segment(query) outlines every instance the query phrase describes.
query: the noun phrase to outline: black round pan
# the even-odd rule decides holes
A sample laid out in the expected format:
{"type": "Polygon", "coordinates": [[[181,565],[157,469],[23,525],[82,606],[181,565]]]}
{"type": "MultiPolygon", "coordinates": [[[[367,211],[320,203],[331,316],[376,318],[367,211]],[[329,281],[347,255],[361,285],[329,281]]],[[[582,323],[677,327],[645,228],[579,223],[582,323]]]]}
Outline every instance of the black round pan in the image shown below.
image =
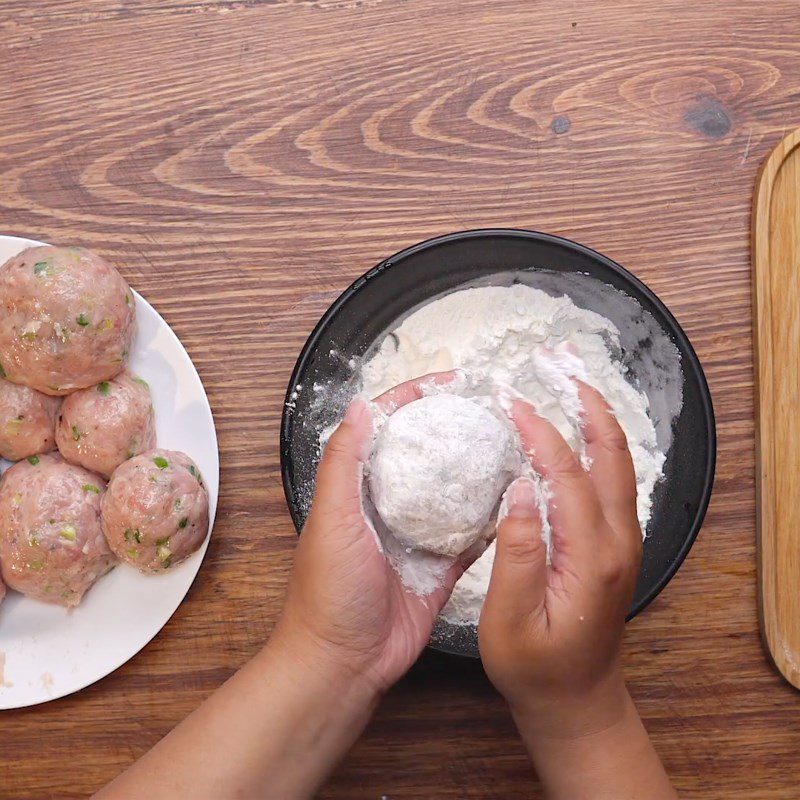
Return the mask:
{"type": "MultiPolygon", "coordinates": [[[[636,300],[657,322],[679,350],[683,375],[683,407],[673,425],[673,440],[665,463],[664,478],[656,488],[641,570],[629,616],[636,616],[666,586],[688,553],[701,526],[711,494],[715,469],[716,441],[713,408],[705,376],[689,340],[671,313],[649,288],[622,267],[597,252],[569,240],[532,231],[491,229],[453,233],[416,245],[390,257],[362,276],[334,302],[315,328],[301,352],[289,384],[281,429],[281,466],[285,493],[295,527],[300,532],[307,514],[314,477],[319,432],[312,394],[301,389],[319,383],[340,381],[353,387],[342,395],[340,412],[355,389],[350,359],[358,359],[401,318],[426,301],[467,284],[516,271],[525,272],[534,268],[560,272],[581,272],[610,285],[636,300]]],[[[477,656],[477,632],[473,626],[456,626],[440,622],[430,644],[437,649],[462,655],[477,656]]]]}

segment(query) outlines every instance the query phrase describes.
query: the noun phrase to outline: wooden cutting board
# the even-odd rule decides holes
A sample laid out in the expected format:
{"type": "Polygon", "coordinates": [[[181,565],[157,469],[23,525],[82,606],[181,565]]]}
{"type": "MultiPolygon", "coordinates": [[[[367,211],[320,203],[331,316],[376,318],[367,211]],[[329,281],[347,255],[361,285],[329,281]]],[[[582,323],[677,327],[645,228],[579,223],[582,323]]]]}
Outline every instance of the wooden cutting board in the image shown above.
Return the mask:
{"type": "Polygon", "coordinates": [[[774,664],[791,684],[800,689],[800,129],[781,141],[766,162],[758,178],[754,202],[752,243],[754,332],[756,368],[756,470],[758,507],[758,539],[761,631],[774,664]]]}

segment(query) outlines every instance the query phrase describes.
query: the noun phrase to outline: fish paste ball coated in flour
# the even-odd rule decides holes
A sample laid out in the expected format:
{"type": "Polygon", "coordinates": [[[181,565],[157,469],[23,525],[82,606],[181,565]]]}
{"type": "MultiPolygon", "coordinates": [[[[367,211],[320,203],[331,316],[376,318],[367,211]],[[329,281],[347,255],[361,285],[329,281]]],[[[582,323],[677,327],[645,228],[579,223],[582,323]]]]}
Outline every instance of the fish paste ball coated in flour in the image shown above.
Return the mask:
{"type": "Polygon", "coordinates": [[[48,396],[26,386],[18,385],[0,378],[0,456],[11,461],[18,461],[29,456],[47,452],[55,448],[55,436],[54,431],[56,418],[61,402],[60,398],[48,396]]]}
{"type": "Polygon", "coordinates": [[[64,395],[114,377],[123,367],[129,353],[135,327],[134,298],[127,284],[118,271],[101,257],[84,248],[40,246],[26,249],[0,267],[0,376],[51,395],[64,395]]]}
{"type": "Polygon", "coordinates": [[[100,499],[106,485],[102,478],[80,467],[68,464],[57,453],[28,458],[19,462],[4,473],[0,485],[0,561],[3,577],[8,586],[30,597],[70,607],[78,604],[86,590],[113,566],[116,560],[107,545],[100,523],[100,499]]]}
{"type": "Polygon", "coordinates": [[[455,395],[442,394],[425,397],[400,408],[389,417],[378,435],[369,464],[369,490],[377,511],[382,520],[398,540],[407,546],[456,557],[481,537],[504,489],[513,478],[519,459],[511,431],[489,411],[472,401],[455,395]]]}
{"type": "Polygon", "coordinates": [[[56,430],[56,438],[59,450],[66,459],[109,478],[116,468],[127,459],[154,448],[156,444],[153,408],[149,386],[144,380],[125,371],[115,378],[71,394],[64,400],[56,430]]]}
{"type": "Polygon", "coordinates": [[[157,572],[179,563],[200,547],[208,532],[209,516],[208,494],[200,471],[186,453],[157,449],[135,457],[123,463],[113,474],[102,502],[102,516],[103,528],[110,547],[123,560],[144,572],[157,572]]]}

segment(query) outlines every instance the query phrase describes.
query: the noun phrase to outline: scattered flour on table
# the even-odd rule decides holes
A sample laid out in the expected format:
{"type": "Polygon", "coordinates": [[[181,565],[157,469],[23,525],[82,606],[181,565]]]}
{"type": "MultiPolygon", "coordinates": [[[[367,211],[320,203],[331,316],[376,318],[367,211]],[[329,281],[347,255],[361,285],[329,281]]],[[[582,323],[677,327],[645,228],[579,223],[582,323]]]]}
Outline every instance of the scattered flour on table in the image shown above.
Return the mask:
{"type": "MultiPolygon", "coordinates": [[[[533,270],[492,277],[492,285],[474,284],[428,302],[397,322],[361,360],[351,360],[341,372],[347,379],[311,386],[310,419],[305,421],[317,431],[321,449],[354,393],[375,397],[402,382],[434,372],[460,369],[460,380],[446,389],[502,414],[502,405],[517,395],[530,400],[540,414],[550,420],[586,463],[579,419],[580,405],[572,375],[596,387],[608,400],[628,438],[637,478],[639,520],[644,535],[651,512],[653,490],[660,477],[672,436],[672,424],[682,406],[683,379],[678,349],[650,314],[629,296],[584,274],[533,270]]],[[[407,586],[422,595],[440,586],[452,559],[408,547],[391,535],[376,512],[369,493],[365,491],[365,509],[375,525],[387,556],[407,586]]],[[[449,624],[476,624],[488,586],[495,550],[492,544],[459,581],[442,616],[449,624]]],[[[313,487],[314,462],[303,492],[309,503],[313,487]]],[[[542,508],[546,503],[546,486],[541,486],[542,508]]],[[[441,387],[431,387],[430,394],[442,391],[441,387]]]]}
{"type": "Polygon", "coordinates": [[[5,679],[6,656],[5,652],[0,652],[0,688],[9,688],[13,687],[13,684],[5,679]]]}

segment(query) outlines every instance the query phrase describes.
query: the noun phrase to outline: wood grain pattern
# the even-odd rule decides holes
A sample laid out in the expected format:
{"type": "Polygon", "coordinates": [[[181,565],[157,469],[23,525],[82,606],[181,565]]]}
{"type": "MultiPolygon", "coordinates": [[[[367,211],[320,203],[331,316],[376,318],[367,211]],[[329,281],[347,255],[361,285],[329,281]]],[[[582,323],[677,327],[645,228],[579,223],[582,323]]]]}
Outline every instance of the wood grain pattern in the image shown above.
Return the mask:
{"type": "MultiPolygon", "coordinates": [[[[166,318],[186,345],[207,387],[218,427],[222,469],[218,520],[204,567],[182,607],[154,642],[116,673],[74,697],[0,716],[0,798],[19,800],[83,798],[148,748],[260,647],[277,618],[296,543],[279,481],[278,430],[284,386],[305,336],[333,298],[360,273],[403,246],[452,230],[498,225],[531,228],[566,235],[604,252],[646,281],[674,311],[698,351],[713,390],[719,430],[718,478],[706,525],[681,571],[654,604],[628,627],[624,658],[632,692],[669,771],[683,796],[711,800],[770,800],[796,797],[800,757],[800,700],[767,662],[759,640],[756,602],[753,387],[748,230],[756,168],[797,120],[800,95],[800,8],[795,0],[589,0],[546,3],[521,0],[396,0],[339,2],[3,0],[0,17],[0,230],[58,242],[83,242],[111,258],[166,318]]],[[[540,792],[503,704],[476,666],[429,653],[388,696],[364,736],[319,795],[326,800],[538,798],[540,792]]]]}
{"type": "Polygon", "coordinates": [[[800,548],[800,462],[797,445],[800,440],[800,252],[800,128],[785,138],[767,159],[756,187],[752,236],[754,332],[757,386],[756,405],[756,471],[760,606],[761,631],[775,665],[794,686],[800,688],[800,548]]]}

